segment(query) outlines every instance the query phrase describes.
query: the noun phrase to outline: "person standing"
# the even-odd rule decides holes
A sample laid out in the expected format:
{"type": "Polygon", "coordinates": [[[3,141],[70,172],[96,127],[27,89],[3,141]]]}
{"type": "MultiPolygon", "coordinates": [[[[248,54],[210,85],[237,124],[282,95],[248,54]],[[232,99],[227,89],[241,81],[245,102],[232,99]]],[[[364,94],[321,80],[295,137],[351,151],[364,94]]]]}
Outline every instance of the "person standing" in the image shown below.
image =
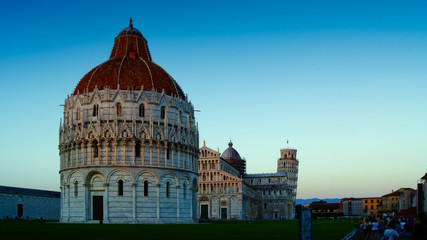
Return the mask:
{"type": "Polygon", "coordinates": [[[402,240],[409,240],[413,239],[412,236],[411,230],[409,224],[405,224],[403,228],[403,231],[399,234],[399,238],[397,239],[402,240]]]}
{"type": "Polygon", "coordinates": [[[371,239],[373,240],[377,240],[378,236],[379,224],[377,219],[376,221],[373,217],[372,219],[371,224],[372,225],[371,232],[371,239]]]}
{"type": "Polygon", "coordinates": [[[399,236],[397,231],[395,230],[396,224],[397,223],[393,220],[391,220],[388,225],[388,228],[385,230],[384,235],[384,239],[387,240],[397,240],[399,236]]]}

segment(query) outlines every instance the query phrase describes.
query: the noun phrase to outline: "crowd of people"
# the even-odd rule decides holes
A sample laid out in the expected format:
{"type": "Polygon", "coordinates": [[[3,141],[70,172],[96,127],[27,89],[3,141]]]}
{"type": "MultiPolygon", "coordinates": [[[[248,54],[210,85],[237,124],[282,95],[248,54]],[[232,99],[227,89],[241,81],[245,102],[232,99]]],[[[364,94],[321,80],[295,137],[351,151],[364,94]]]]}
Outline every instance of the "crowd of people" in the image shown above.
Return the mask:
{"type": "Polygon", "coordinates": [[[386,217],[369,217],[356,222],[356,227],[358,231],[358,239],[363,240],[406,240],[413,239],[414,235],[416,232],[416,226],[420,224],[418,219],[410,217],[408,218],[386,217]]]}

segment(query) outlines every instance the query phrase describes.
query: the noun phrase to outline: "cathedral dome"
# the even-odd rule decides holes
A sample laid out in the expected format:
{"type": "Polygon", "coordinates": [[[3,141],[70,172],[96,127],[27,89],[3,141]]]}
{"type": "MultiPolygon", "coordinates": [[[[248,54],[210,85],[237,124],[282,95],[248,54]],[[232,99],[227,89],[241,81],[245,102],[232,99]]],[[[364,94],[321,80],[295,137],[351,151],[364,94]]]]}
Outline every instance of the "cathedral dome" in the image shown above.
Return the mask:
{"type": "Polygon", "coordinates": [[[242,159],[237,151],[232,147],[233,145],[234,144],[230,141],[228,145],[229,147],[221,154],[221,158],[227,162],[242,174],[245,174],[246,172],[246,161],[242,159]]]}
{"type": "Polygon", "coordinates": [[[121,31],[115,39],[113,48],[111,52],[109,60],[97,66],[90,71],[80,80],[73,93],[75,95],[87,92],[93,92],[95,88],[102,90],[106,88],[112,89],[131,90],[153,90],[159,92],[164,92],[168,95],[185,100],[185,96],[182,90],[176,81],[161,67],[152,61],[146,40],[138,29],[134,28],[131,19],[128,27],[121,31]]]}
{"type": "Polygon", "coordinates": [[[225,160],[241,160],[241,158],[238,152],[232,147],[233,145],[234,144],[230,141],[228,145],[229,147],[221,154],[221,158],[223,158],[225,160]]]}

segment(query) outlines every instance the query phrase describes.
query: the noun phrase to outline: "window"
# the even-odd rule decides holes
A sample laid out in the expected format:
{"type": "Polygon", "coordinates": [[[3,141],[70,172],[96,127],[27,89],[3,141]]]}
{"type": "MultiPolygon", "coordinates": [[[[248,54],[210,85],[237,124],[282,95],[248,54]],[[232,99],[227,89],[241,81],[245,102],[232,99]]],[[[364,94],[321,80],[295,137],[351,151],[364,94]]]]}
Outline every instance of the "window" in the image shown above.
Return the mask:
{"type": "Polygon", "coordinates": [[[136,141],[135,148],[135,157],[141,157],[141,145],[140,141],[136,141]]]}
{"type": "Polygon", "coordinates": [[[93,157],[98,157],[98,145],[97,141],[94,141],[92,144],[93,157]]]}
{"type": "Polygon", "coordinates": [[[123,196],[123,180],[119,180],[118,183],[118,194],[119,196],[123,196]]]}
{"type": "Polygon", "coordinates": [[[122,107],[121,103],[117,103],[116,106],[116,112],[117,116],[122,116],[122,107]]]}
{"type": "Polygon", "coordinates": [[[267,209],[267,203],[264,203],[264,209],[267,209]]]}
{"type": "Polygon", "coordinates": [[[170,159],[170,151],[168,147],[166,150],[166,158],[169,159],[170,159]]]}
{"type": "Polygon", "coordinates": [[[168,197],[170,197],[170,183],[168,182],[166,182],[166,197],[170,198],[168,197]]]}
{"type": "Polygon", "coordinates": [[[166,110],[164,106],[162,106],[161,109],[161,119],[165,119],[165,112],[166,110]]]}
{"type": "Polygon", "coordinates": [[[140,104],[139,107],[139,117],[144,117],[145,115],[145,108],[144,104],[140,104]]]}
{"type": "Polygon", "coordinates": [[[74,184],[74,197],[78,197],[78,181],[75,181],[74,184]]]}
{"type": "Polygon", "coordinates": [[[184,182],[183,187],[183,197],[185,200],[186,196],[186,185],[184,182]]]}
{"type": "Polygon", "coordinates": [[[148,196],[148,180],[145,180],[144,183],[144,196],[148,196]]]}
{"type": "Polygon", "coordinates": [[[271,181],[271,179],[268,179],[269,184],[271,181]]]}
{"type": "Polygon", "coordinates": [[[373,203],[373,200],[371,200],[371,203],[373,203]]]}
{"type": "Polygon", "coordinates": [[[76,119],[79,120],[80,120],[80,108],[77,108],[76,113],[76,119]]]}
{"type": "Polygon", "coordinates": [[[96,103],[93,107],[93,116],[97,116],[98,114],[98,106],[96,103]]]}

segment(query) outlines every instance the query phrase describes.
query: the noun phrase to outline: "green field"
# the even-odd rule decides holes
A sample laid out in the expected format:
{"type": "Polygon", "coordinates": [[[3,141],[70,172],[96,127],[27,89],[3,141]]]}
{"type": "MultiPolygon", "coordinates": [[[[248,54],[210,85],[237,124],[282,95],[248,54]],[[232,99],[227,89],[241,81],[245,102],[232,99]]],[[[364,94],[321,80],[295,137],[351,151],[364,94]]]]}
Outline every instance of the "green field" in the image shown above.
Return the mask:
{"type": "MultiPolygon", "coordinates": [[[[7,222],[1,221],[0,224],[1,239],[71,239],[75,240],[114,239],[170,239],[177,240],[181,239],[192,240],[206,240],[210,239],[221,240],[227,239],[240,240],[261,239],[265,240],[276,239],[298,240],[298,221],[247,221],[233,222],[235,221],[198,224],[141,225],[93,224],[70,224],[48,223],[24,222],[7,222]]],[[[317,220],[313,222],[313,240],[339,240],[353,230],[354,226],[352,221],[345,220],[341,221],[335,220],[317,220]]]]}

